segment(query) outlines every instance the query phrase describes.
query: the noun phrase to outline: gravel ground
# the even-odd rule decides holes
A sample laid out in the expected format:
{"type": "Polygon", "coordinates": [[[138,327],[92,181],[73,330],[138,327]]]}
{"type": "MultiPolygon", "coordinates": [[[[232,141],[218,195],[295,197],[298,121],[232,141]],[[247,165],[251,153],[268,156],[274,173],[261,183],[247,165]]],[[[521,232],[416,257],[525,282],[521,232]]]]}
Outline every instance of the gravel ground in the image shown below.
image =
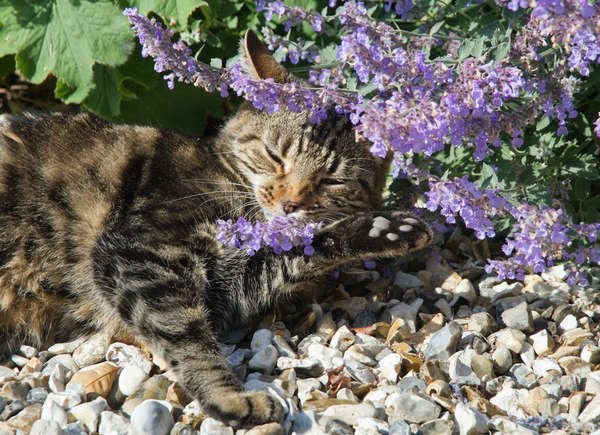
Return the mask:
{"type": "Polygon", "coordinates": [[[459,267],[448,250],[411,273],[395,272],[384,277],[378,272],[355,268],[343,271],[338,289],[323,302],[310,304],[278,320],[271,316],[245,335],[239,332],[237,343],[221,346],[247,389],[266,389],[279,398],[289,411],[286,421],[237,431],[205,416],[199,404],[185,394],[169,372],[147,352],[129,344],[113,343],[101,336],[55,345],[43,350],[24,346],[0,367],[0,433],[59,434],[284,434],[469,434],[600,433],[600,349],[599,345],[600,283],[596,277],[589,288],[568,286],[564,266],[557,266],[542,275],[528,275],[524,283],[499,281],[464,260],[459,267]]]}

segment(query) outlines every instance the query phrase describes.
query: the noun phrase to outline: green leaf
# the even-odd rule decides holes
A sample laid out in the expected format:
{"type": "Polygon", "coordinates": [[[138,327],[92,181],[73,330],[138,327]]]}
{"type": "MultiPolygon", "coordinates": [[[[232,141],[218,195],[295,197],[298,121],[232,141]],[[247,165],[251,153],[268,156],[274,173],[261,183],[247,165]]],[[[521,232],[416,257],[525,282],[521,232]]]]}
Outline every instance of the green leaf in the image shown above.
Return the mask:
{"type": "Polygon", "coordinates": [[[180,29],[186,29],[189,16],[198,8],[204,6],[208,6],[208,2],[201,0],[131,0],[130,5],[138,9],[140,13],[147,15],[149,12],[153,12],[164,18],[167,25],[180,29]]]}
{"type": "Polygon", "coordinates": [[[125,62],[133,46],[133,39],[127,20],[110,0],[91,1],[87,0],[56,0],[51,2],[44,0],[34,0],[26,2],[19,2],[8,0],[0,0],[0,56],[15,53],[16,65],[25,78],[34,83],[41,83],[50,74],[56,76],[62,88],[56,91],[57,95],[63,95],[66,103],[81,103],[94,88],[94,64],[98,63],[111,66],[119,65],[125,62]]]}
{"type": "Polygon", "coordinates": [[[508,42],[504,42],[499,44],[498,45],[494,51],[494,52],[493,56],[496,61],[500,61],[504,59],[507,55],[510,47],[510,45],[508,42]]]}
{"type": "Polygon", "coordinates": [[[94,77],[95,87],[86,98],[83,102],[83,106],[95,113],[105,117],[113,117],[119,114],[122,95],[119,88],[122,78],[117,69],[98,64],[94,66],[94,77]]]}
{"type": "Polygon", "coordinates": [[[475,44],[472,40],[467,39],[463,41],[458,50],[458,60],[461,61],[465,59],[470,56],[475,44]]]}
{"type": "Polygon", "coordinates": [[[194,135],[201,135],[204,131],[206,115],[210,115],[212,118],[219,119],[223,117],[223,106],[225,100],[217,95],[207,93],[200,89],[189,85],[178,83],[173,90],[169,90],[164,82],[160,82],[156,87],[146,92],[141,92],[135,100],[123,100],[121,104],[121,113],[118,119],[123,121],[148,125],[153,125],[164,128],[175,130],[194,135]]]}
{"type": "Polygon", "coordinates": [[[428,35],[435,35],[441,28],[445,23],[444,21],[442,21],[435,23],[431,28],[428,35]]]}

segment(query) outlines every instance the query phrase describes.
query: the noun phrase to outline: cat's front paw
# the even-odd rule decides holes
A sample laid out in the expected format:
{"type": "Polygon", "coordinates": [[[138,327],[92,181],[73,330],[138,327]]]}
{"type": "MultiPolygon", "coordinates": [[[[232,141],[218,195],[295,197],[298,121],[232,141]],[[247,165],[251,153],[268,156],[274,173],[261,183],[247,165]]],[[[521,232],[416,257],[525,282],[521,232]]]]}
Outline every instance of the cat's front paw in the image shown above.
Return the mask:
{"type": "Polygon", "coordinates": [[[388,212],[368,213],[355,214],[322,229],[315,239],[317,249],[335,256],[350,257],[388,257],[405,255],[409,252],[423,248],[429,245],[434,237],[430,227],[422,220],[415,216],[405,212],[395,211],[388,212]]]}
{"type": "Polygon", "coordinates": [[[216,402],[209,404],[204,404],[204,409],[208,412],[210,416],[221,421],[230,426],[238,428],[249,428],[271,422],[279,422],[283,420],[285,413],[283,407],[279,401],[268,393],[260,392],[246,392],[244,393],[230,394],[224,395],[216,402]]]}

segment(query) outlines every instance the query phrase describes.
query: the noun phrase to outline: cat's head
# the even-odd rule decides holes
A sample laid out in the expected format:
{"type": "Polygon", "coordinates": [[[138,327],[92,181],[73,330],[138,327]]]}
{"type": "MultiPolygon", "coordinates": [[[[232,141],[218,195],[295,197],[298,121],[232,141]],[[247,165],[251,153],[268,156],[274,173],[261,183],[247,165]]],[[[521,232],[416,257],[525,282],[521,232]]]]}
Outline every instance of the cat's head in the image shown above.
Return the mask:
{"type": "MultiPolygon", "coordinates": [[[[225,127],[229,145],[239,161],[239,168],[252,185],[256,199],[265,215],[285,215],[314,219],[339,216],[338,212],[343,213],[376,208],[380,205],[390,160],[375,157],[369,152],[370,144],[364,140],[357,140],[351,124],[346,118],[332,116],[318,126],[310,122],[308,114],[285,111],[270,113],[256,109],[245,103],[225,127]]],[[[243,42],[243,55],[247,70],[255,77],[263,79],[270,78],[277,82],[297,80],[280,65],[275,60],[265,47],[252,32],[248,32],[243,42]]]]}

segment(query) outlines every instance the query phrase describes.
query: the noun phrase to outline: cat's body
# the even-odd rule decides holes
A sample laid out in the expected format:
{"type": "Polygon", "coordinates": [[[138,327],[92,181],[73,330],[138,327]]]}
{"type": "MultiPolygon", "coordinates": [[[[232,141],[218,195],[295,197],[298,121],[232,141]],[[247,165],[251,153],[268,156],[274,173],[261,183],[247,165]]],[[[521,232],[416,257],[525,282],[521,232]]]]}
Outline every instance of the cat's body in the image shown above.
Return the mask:
{"type": "Polygon", "coordinates": [[[251,425],[281,419],[283,408],[266,393],[244,393],[219,351],[215,339],[219,333],[256,317],[288,296],[322,286],[335,266],[365,256],[399,255],[428,245],[432,236],[424,223],[401,213],[385,215],[400,238],[369,237],[373,215],[358,214],[329,226],[315,237],[316,255],[308,259],[299,248],[280,256],[265,250],[250,258],[238,250],[222,246],[215,238],[217,219],[244,216],[260,219],[273,214],[289,214],[329,221],[379,205],[387,162],[372,157],[365,146],[357,144],[347,123],[336,119],[319,126],[310,125],[305,114],[264,114],[246,107],[230,120],[215,139],[194,139],[152,128],[114,125],[88,115],[45,115],[4,118],[0,132],[0,352],[21,341],[51,342],[98,330],[135,336],[157,351],[177,373],[183,386],[195,397],[199,398],[208,413],[231,424],[251,425]]]}

